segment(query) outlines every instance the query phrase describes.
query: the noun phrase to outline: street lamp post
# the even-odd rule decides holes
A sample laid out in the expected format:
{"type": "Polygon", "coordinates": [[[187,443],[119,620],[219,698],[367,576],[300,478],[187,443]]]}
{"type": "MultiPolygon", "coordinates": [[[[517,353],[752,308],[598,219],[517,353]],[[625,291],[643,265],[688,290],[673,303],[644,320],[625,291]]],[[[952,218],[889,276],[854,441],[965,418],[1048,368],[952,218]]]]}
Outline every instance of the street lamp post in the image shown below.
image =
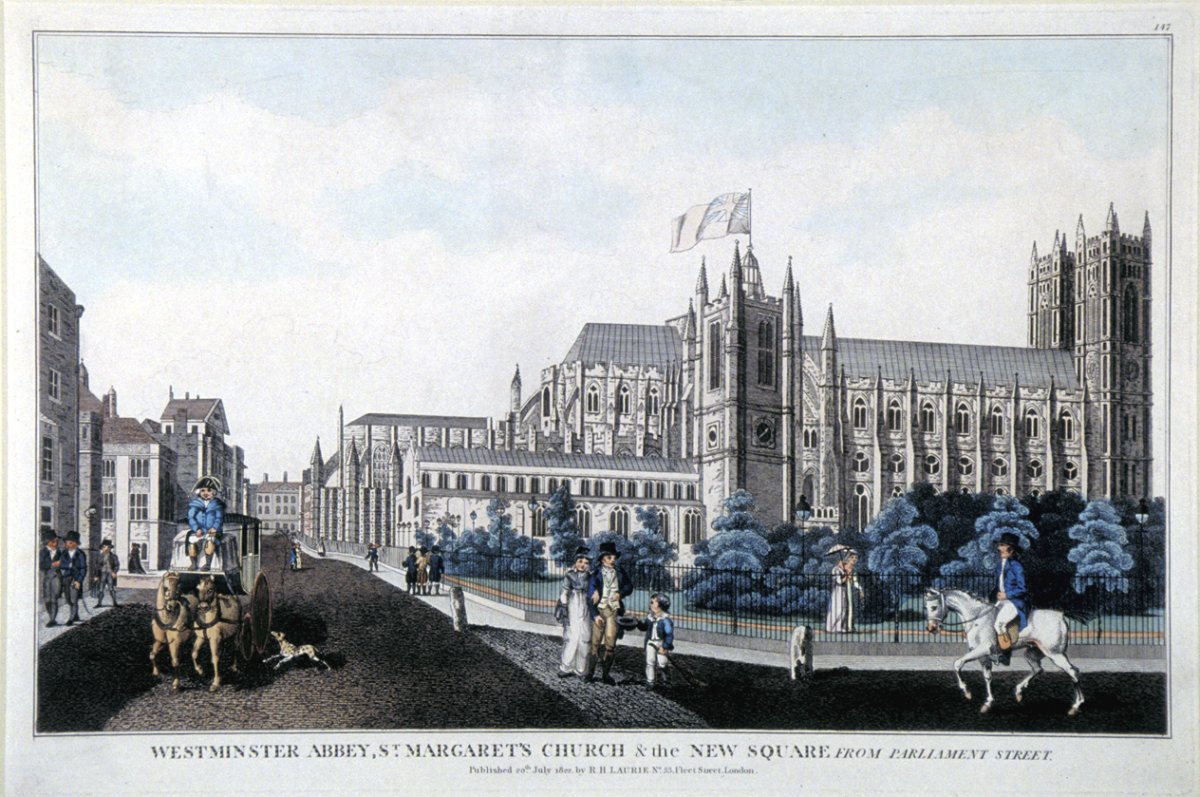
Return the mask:
{"type": "Polygon", "coordinates": [[[802,557],[801,570],[807,562],[807,545],[806,522],[812,515],[812,508],[806,496],[802,494],[799,499],[798,505],[795,511],[796,519],[800,521],[802,546],[802,557]]]}
{"type": "Polygon", "coordinates": [[[1146,581],[1147,577],[1144,558],[1144,545],[1145,525],[1149,518],[1150,511],[1146,499],[1142,497],[1134,515],[1139,527],[1138,544],[1138,550],[1139,604],[1139,609],[1145,609],[1146,581]]]}

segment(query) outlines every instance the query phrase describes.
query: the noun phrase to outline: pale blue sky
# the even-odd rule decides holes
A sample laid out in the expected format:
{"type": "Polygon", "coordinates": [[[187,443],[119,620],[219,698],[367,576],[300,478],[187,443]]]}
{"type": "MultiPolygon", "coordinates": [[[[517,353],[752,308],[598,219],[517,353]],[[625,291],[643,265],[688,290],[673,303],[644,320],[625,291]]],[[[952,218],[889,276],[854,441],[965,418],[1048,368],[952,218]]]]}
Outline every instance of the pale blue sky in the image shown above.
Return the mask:
{"type": "Polygon", "coordinates": [[[329,437],[338,402],[349,412],[502,413],[513,361],[521,362],[531,385],[539,368],[561,357],[584,321],[657,322],[684,311],[701,254],[723,269],[733,242],[710,241],[683,255],[666,255],[669,218],[726,191],[754,188],[754,239],[769,290],[777,293],[787,255],[795,256],[810,319],[832,301],[842,335],[1024,344],[1024,265],[1032,239],[1048,242],[1081,213],[1093,232],[1114,200],[1125,229],[1140,232],[1145,210],[1158,223],[1165,212],[1166,44],[1152,39],[737,40],[353,39],[40,35],[38,39],[41,252],[90,309],[84,320],[84,354],[100,390],[116,385],[126,414],[157,415],[167,387],[223,397],[253,473],[300,470],[317,432],[329,437]],[[277,303],[272,317],[200,335],[192,330],[133,359],[118,345],[132,322],[167,339],[165,305],[187,316],[198,291],[224,316],[277,303]],[[227,363],[199,379],[188,372],[186,354],[206,345],[227,353],[227,363]],[[265,382],[293,396],[285,410],[271,409],[258,392],[265,382]],[[301,337],[308,368],[278,357],[301,337]],[[988,318],[963,324],[964,309],[987,306],[988,318]]]}

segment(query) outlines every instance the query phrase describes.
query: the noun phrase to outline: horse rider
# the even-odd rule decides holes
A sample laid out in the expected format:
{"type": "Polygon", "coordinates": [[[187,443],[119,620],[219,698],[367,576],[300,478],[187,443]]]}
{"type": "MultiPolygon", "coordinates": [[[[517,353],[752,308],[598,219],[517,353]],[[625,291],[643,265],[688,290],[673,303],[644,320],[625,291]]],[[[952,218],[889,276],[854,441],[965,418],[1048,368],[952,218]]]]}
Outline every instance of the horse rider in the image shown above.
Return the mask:
{"type": "Polygon", "coordinates": [[[221,538],[224,510],[224,503],[218,496],[222,488],[221,481],[216,476],[206,475],[199,479],[194,488],[195,495],[190,501],[188,507],[188,521],[190,532],[187,539],[188,545],[188,554],[191,561],[192,569],[196,569],[202,544],[206,562],[198,569],[206,571],[210,569],[213,557],[221,548],[221,538]]]}
{"type": "Polygon", "coordinates": [[[1008,638],[1007,627],[1015,618],[1018,622],[1018,632],[1027,626],[1029,613],[1028,594],[1023,566],[1017,557],[1020,549],[1020,538],[1011,532],[1006,532],[1001,535],[996,544],[1000,559],[995,571],[997,580],[996,606],[997,612],[994,624],[997,638],[991,650],[994,663],[1006,665],[1010,664],[1011,648],[1015,640],[1008,638]]]}
{"type": "Polygon", "coordinates": [[[49,619],[45,627],[53,627],[59,625],[56,618],[62,589],[62,573],[61,562],[62,552],[59,548],[59,539],[55,531],[47,530],[43,532],[44,547],[40,550],[39,561],[39,570],[42,576],[42,597],[49,619]]]}
{"type": "Polygon", "coordinates": [[[111,541],[105,539],[101,544],[97,573],[95,577],[97,584],[97,599],[96,608],[102,606],[106,589],[111,597],[113,607],[118,606],[115,592],[119,567],[119,557],[112,551],[113,546],[111,541]]]}

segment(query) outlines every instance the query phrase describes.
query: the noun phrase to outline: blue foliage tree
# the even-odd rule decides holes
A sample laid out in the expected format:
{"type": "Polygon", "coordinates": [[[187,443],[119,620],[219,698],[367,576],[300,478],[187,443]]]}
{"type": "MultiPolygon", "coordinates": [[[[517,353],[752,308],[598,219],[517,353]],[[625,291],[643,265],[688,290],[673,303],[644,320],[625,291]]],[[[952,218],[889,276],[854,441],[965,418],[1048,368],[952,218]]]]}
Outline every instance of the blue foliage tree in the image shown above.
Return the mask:
{"type": "Polygon", "coordinates": [[[545,570],[545,561],[541,558],[544,551],[544,542],[517,533],[513,528],[511,518],[507,513],[508,504],[500,498],[493,498],[487,508],[488,524],[486,528],[465,531],[455,539],[444,553],[449,571],[456,574],[501,577],[527,577],[541,575],[545,570]]]}
{"type": "Polygon", "coordinates": [[[570,565],[573,561],[575,552],[583,540],[575,518],[575,505],[566,482],[557,488],[551,496],[544,511],[544,516],[551,539],[550,554],[552,560],[561,565],[570,565]]]}
{"type": "MultiPolygon", "coordinates": [[[[420,529],[415,532],[415,545],[419,548],[424,546],[427,550],[432,548],[438,538],[435,534],[425,529],[420,529]]],[[[444,519],[438,529],[439,536],[443,528],[448,528],[444,519]]]]}
{"type": "Polygon", "coordinates": [[[736,609],[740,611],[770,611],[771,602],[766,596],[766,585],[763,578],[764,562],[770,551],[768,528],[754,515],[755,504],[752,494],[740,489],[724,501],[725,512],[711,523],[716,534],[695,546],[697,569],[689,573],[684,583],[687,599],[696,607],[716,609],[736,609]]]}
{"type": "Polygon", "coordinates": [[[979,574],[992,574],[1000,560],[995,545],[1003,533],[1013,533],[1019,538],[1021,551],[1027,549],[1032,541],[1040,537],[1037,528],[1027,519],[1030,510],[1012,496],[998,496],[993,503],[993,511],[977,519],[975,523],[976,537],[957,549],[961,559],[943,564],[939,571],[943,577],[979,574]]]}
{"type": "Polygon", "coordinates": [[[1074,588],[1077,593],[1082,593],[1090,587],[1095,586],[1101,590],[1127,592],[1129,587],[1129,580],[1124,574],[1134,566],[1134,559],[1126,550],[1128,539],[1119,514],[1108,501],[1091,501],[1079,516],[1079,523],[1070,528],[1069,537],[1079,543],[1068,553],[1068,560],[1075,564],[1074,588]]]}
{"type": "Polygon", "coordinates": [[[634,511],[641,526],[634,534],[630,540],[632,566],[629,571],[636,586],[655,591],[669,591],[674,584],[667,566],[677,559],[676,549],[662,535],[660,517],[656,506],[639,507],[634,511]]]}
{"type": "Polygon", "coordinates": [[[919,594],[920,581],[926,572],[930,552],[937,551],[938,535],[929,525],[912,525],[918,514],[916,507],[904,497],[897,497],[890,500],[863,532],[870,545],[866,559],[869,570],[881,577],[879,585],[892,597],[888,611],[899,611],[906,597],[919,594]]]}

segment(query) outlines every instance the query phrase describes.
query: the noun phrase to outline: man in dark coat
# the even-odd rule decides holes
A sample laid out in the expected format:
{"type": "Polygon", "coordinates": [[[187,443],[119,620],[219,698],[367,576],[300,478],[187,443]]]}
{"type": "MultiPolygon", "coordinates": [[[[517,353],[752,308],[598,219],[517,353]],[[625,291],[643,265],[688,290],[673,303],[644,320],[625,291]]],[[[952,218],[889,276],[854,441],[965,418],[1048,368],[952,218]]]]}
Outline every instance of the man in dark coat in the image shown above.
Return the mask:
{"type": "Polygon", "coordinates": [[[632,582],[624,571],[616,567],[616,561],[619,555],[613,542],[602,543],[599,552],[600,565],[591,573],[588,589],[588,606],[593,622],[590,650],[585,679],[591,682],[598,660],[602,669],[602,680],[605,684],[616,685],[610,674],[614,658],[619,629],[617,618],[625,613],[623,599],[633,592],[632,582]],[[603,642],[603,651],[599,650],[603,642]]]}
{"type": "Polygon", "coordinates": [[[1020,547],[1020,539],[1012,532],[1004,532],[996,543],[1000,559],[995,571],[997,588],[996,593],[997,613],[994,624],[997,635],[997,642],[991,652],[996,663],[1006,665],[1010,663],[1012,640],[1008,637],[1007,626],[1014,620],[1018,620],[1018,631],[1027,627],[1029,610],[1028,593],[1023,565],[1017,558],[1020,547]]]}
{"type": "Polygon", "coordinates": [[[62,552],[59,548],[59,539],[54,531],[47,530],[43,533],[44,547],[40,550],[39,561],[39,569],[42,579],[42,597],[49,619],[46,626],[53,627],[59,625],[56,618],[62,587],[62,577],[61,560],[62,552]]]}
{"type": "Polygon", "coordinates": [[[97,564],[98,598],[95,608],[99,608],[102,604],[106,588],[111,596],[113,606],[117,605],[115,590],[117,582],[117,573],[119,569],[119,559],[112,549],[112,543],[105,539],[101,545],[99,560],[97,564]]]}
{"type": "Polygon", "coordinates": [[[440,546],[434,544],[429,560],[429,579],[430,583],[434,588],[436,594],[440,595],[440,590],[442,578],[445,569],[443,555],[442,557],[440,546]]]}
{"type": "Polygon", "coordinates": [[[374,543],[369,543],[365,558],[369,561],[369,571],[373,572],[379,570],[379,556],[378,545],[374,543]]]}
{"type": "Polygon", "coordinates": [[[402,563],[405,570],[406,591],[411,594],[415,592],[417,576],[417,550],[415,546],[408,547],[408,556],[402,563]]]}
{"type": "Polygon", "coordinates": [[[79,547],[80,536],[76,531],[66,533],[66,550],[61,554],[60,563],[60,569],[62,573],[62,588],[70,608],[70,617],[65,625],[73,625],[80,622],[79,613],[79,603],[82,597],[82,587],[86,580],[88,571],[86,554],[79,547]]]}

